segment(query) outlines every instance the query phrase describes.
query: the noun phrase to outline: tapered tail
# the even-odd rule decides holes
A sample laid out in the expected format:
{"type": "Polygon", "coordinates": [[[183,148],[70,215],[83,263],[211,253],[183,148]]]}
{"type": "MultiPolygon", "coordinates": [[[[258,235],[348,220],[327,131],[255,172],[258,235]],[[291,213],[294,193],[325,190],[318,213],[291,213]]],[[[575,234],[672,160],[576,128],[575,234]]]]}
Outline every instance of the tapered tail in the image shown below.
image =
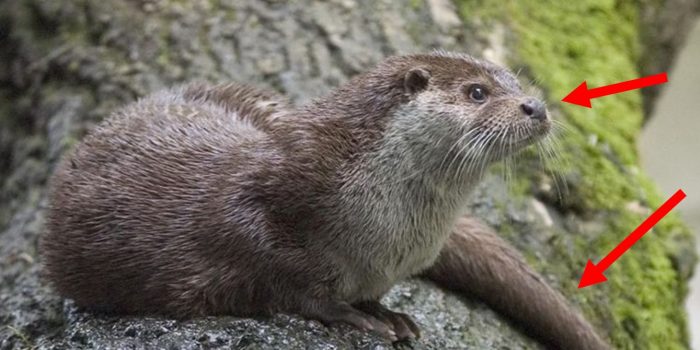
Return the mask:
{"type": "Polygon", "coordinates": [[[591,325],[556,291],[546,284],[543,278],[530,268],[518,252],[498,236],[488,227],[472,218],[464,217],[459,222],[436,262],[423,276],[446,288],[480,299],[494,309],[512,320],[535,338],[552,349],[574,349],[589,350],[610,349],[609,345],[601,339],[591,325]]]}

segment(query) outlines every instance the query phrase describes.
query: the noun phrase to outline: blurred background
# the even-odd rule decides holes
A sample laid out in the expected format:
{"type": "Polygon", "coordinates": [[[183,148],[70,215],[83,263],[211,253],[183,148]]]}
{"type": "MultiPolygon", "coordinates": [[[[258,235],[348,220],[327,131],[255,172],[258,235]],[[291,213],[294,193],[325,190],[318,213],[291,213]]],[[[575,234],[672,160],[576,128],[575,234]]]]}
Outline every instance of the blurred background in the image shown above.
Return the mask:
{"type": "MultiPolygon", "coordinates": [[[[656,182],[664,195],[669,196],[681,187],[688,196],[678,208],[685,220],[696,234],[700,233],[700,181],[700,70],[698,66],[700,62],[700,21],[696,21],[686,43],[685,47],[681,50],[669,77],[670,83],[664,88],[651,119],[644,129],[639,145],[643,167],[656,182]]],[[[691,292],[686,304],[689,315],[689,325],[693,349],[700,350],[700,279],[697,266],[690,288],[691,292]]],[[[700,238],[695,242],[700,252],[700,238]]]]}

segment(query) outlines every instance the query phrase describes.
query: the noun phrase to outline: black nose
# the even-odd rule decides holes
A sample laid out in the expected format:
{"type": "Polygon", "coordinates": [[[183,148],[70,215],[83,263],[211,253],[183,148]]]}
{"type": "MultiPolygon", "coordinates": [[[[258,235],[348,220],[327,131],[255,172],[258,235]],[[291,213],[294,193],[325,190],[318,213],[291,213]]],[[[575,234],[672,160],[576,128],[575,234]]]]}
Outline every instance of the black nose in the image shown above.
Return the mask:
{"type": "Polygon", "coordinates": [[[546,109],[543,103],[536,99],[529,99],[520,105],[525,114],[529,116],[530,118],[541,121],[546,119],[546,109]]]}

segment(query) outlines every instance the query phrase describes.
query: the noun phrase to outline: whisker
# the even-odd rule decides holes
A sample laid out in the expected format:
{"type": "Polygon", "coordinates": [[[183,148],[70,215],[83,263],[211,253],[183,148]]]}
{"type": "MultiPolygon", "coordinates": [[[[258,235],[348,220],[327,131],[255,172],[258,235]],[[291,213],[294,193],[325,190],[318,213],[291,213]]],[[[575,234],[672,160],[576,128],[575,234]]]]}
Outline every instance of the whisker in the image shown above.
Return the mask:
{"type": "Polygon", "coordinates": [[[561,169],[568,169],[567,163],[565,165],[566,160],[561,157],[556,150],[561,148],[557,147],[558,141],[555,136],[548,136],[539,145],[542,152],[539,153],[543,156],[545,166],[543,166],[552,179],[557,195],[559,201],[563,201],[563,196],[569,193],[568,184],[561,173],[560,174],[561,169]]]}
{"type": "MultiPolygon", "coordinates": [[[[485,160],[484,150],[485,150],[487,145],[490,141],[494,134],[492,130],[488,129],[483,133],[483,137],[479,139],[479,142],[470,148],[468,155],[465,159],[476,159],[476,161],[471,162],[466,170],[467,176],[479,175],[480,173],[473,172],[480,169],[481,165],[485,160]],[[476,155],[476,157],[472,157],[472,155],[476,155]]],[[[458,167],[458,172],[462,174],[462,168],[464,164],[460,164],[460,167],[458,167]]]]}
{"type": "MultiPolygon", "coordinates": [[[[448,151],[444,157],[440,164],[440,168],[444,167],[444,163],[451,152],[468,137],[473,136],[479,132],[479,128],[473,128],[466,133],[456,141],[448,151]]],[[[449,170],[453,164],[464,150],[465,144],[459,152],[455,153],[450,163],[445,170],[447,174],[449,174],[449,170]]],[[[467,142],[467,146],[471,142],[474,138],[473,138],[467,142]]]]}
{"type": "MultiPolygon", "coordinates": [[[[484,141],[488,139],[491,131],[487,131],[483,133],[476,139],[474,143],[465,146],[469,146],[467,152],[463,157],[457,169],[458,173],[462,174],[462,169],[465,164],[469,162],[466,174],[468,176],[472,174],[471,170],[474,164],[480,160],[480,157],[475,157],[477,161],[475,163],[473,155],[478,155],[478,149],[482,147],[484,141]]],[[[464,149],[460,150],[464,152],[464,149]]]]}

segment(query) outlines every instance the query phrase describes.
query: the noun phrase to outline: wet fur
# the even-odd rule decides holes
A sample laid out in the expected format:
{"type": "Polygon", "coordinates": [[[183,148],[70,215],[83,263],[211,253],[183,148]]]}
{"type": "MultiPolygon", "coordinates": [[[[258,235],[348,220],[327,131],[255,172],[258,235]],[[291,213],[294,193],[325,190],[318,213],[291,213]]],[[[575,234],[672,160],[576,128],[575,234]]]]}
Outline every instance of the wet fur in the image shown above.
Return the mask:
{"type": "Polygon", "coordinates": [[[488,164],[537,139],[542,132],[522,118],[518,105],[525,96],[511,73],[501,67],[460,54],[436,53],[391,58],[318,100],[297,109],[277,94],[235,84],[214,86],[196,84],[155,94],[114,113],[92,132],[61,163],[52,179],[47,233],[42,237],[41,248],[47,277],[60,293],[84,307],[127,313],[153,313],[184,317],[218,314],[253,315],[289,312],[331,321],[342,316],[327,316],[348,304],[379,300],[396,282],[421,273],[447,287],[474,294],[522,324],[534,325],[536,336],[560,347],[588,349],[605,347],[589,325],[550,288],[500,239],[463,216],[466,197],[488,164]],[[463,87],[476,82],[489,86],[493,99],[488,105],[476,106],[465,97],[463,87]]]}

